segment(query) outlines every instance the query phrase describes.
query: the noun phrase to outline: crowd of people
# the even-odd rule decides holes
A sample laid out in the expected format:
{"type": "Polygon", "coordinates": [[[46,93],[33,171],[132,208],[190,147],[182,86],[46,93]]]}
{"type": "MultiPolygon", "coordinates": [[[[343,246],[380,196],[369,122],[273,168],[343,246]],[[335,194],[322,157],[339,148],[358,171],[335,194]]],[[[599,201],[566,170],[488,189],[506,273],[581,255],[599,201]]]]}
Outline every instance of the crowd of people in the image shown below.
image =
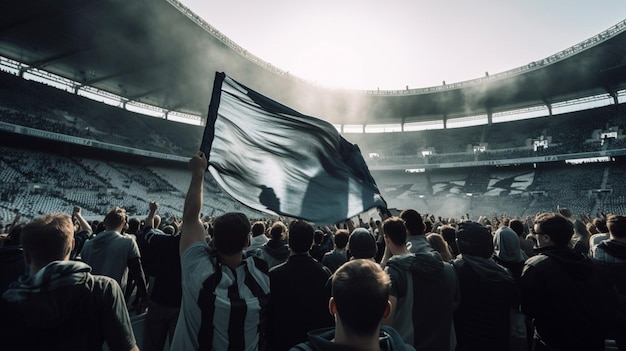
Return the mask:
{"type": "Polygon", "coordinates": [[[161,221],[158,202],[150,201],[146,218],[129,217],[123,208],[113,207],[101,221],[86,221],[78,206],[70,214],[52,213],[24,222],[18,212],[2,238],[0,249],[0,328],[3,332],[2,345],[12,349],[47,350],[75,349],[144,350],[459,350],[626,350],[626,216],[600,213],[595,217],[574,215],[570,209],[560,207],[528,219],[509,216],[444,218],[407,208],[394,215],[387,209],[379,209],[379,218],[366,221],[359,217],[331,226],[318,226],[305,220],[282,218],[251,219],[236,211],[213,218],[201,216],[207,158],[199,151],[190,161],[191,179],[180,218],[161,221]],[[145,316],[141,339],[137,338],[130,319],[132,315],[145,316]]]}

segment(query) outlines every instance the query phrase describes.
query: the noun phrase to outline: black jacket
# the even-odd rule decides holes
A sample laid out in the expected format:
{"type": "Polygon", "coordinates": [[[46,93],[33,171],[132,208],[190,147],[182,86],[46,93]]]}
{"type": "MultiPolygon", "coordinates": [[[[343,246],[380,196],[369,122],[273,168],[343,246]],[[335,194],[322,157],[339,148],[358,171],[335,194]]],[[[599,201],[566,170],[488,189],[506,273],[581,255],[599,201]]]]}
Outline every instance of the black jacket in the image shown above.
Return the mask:
{"type": "Polygon", "coordinates": [[[539,339],[552,350],[604,350],[604,344],[610,325],[614,323],[616,316],[615,311],[618,304],[618,296],[614,287],[593,261],[569,248],[546,247],[538,250],[539,254],[527,259],[520,281],[520,287],[522,295],[522,311],[533,320],[535,328],[535,337],[539,339]]]}

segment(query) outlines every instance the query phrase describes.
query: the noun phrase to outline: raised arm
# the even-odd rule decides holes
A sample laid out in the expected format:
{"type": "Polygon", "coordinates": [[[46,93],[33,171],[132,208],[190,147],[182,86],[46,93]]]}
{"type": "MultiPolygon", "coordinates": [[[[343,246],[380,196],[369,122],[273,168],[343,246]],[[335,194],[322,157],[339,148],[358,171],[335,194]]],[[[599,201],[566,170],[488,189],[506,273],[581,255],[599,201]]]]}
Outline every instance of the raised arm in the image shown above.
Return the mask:
{"type": "Polygon", "coordinates": [[[79,228],[74,236],[74,240],[75,244],[70,256],[71,259],[75,259],[81,252],[85,242],[87,241],[92,234],[92,228],[90,224],[85,220],[81,213],[81,207],[75,206],[73,209],[72,216],[77,220],[79,224],[79,228]]]}
{"type": "Polygon", "coordinates": [[[183,212],[183,222],[181,228],[181,234],[179,250],[181,257],[189,246],[196,242],[205,241],[205,236],[204,227],[199,217],[201,212],[203,191],[203,185],[204,177],[208,164],[208,160],[203,152],[199,151],[189,160],[189,167],[191,174],[191,180],[188,191],[186,195],[183,212]]]}
{"type": "Polygon", "coordinates": [[[145,221],[144,227],[147,228],[154,228],[154,220],[158,207],[159,207],[157,202],[151,201],[149,204],[149,214],[145,221]]]}

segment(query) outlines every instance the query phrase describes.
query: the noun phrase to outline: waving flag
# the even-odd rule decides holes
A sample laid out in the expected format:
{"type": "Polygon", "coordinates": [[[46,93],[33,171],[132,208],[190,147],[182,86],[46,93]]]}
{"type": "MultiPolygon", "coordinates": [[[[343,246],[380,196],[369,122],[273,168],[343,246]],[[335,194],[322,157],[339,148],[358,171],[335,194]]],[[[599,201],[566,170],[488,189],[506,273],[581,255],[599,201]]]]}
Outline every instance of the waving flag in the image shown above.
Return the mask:
{"type": "Polygon", "coordinates": [[[357,145],[352,144],[345,140],[330,123],[298,112],[245,87],[222,73],[216,73],[206,126],[200,150],[208,156],[210,172],[223,189],[235,199],[251,208],[268,213],[304,219],[319,224],[333,224],[355,216],[374,207],[387,208],[377,186],[368,169],[357,145]]]}

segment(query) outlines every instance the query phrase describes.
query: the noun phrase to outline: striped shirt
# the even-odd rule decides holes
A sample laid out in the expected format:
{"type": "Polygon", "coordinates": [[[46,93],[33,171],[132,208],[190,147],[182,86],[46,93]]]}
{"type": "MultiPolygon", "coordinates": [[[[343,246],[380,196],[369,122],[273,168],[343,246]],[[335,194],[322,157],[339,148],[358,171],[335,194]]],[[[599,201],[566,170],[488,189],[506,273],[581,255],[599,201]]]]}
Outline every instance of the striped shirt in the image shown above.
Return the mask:
{"type": "Polygon", "coordinates": [[[200,242],[191,245],[181,257],[183,296],[180,314],[170,350],[210,350],[249,351],[258,350],[261,332],[264,328],[265,315],[270,292],[267,264],[255,256],[246,258],[241,265],[234,270],[218,262],[215,252],[210,250],[206,244],[200,242]]]}

